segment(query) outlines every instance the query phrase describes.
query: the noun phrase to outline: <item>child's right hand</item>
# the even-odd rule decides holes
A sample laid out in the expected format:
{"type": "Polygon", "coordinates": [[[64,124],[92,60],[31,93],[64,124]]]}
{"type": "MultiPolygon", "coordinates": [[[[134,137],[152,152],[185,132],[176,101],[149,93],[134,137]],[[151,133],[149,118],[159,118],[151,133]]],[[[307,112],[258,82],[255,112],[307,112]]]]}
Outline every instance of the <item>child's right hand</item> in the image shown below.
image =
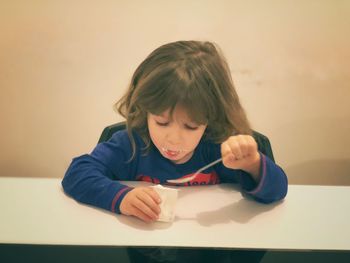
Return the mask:
{"type": "Polygon", "coordinates": [[[127,193],[123,199],[120,205],[120,210],[122,214],[135,216],[142,220],[146,222],[150,222],[155,221],[158,217],[160,213],[160,206],[161,200],[159,196],[156,191],[149,187],[137,187],[127,193]]]}

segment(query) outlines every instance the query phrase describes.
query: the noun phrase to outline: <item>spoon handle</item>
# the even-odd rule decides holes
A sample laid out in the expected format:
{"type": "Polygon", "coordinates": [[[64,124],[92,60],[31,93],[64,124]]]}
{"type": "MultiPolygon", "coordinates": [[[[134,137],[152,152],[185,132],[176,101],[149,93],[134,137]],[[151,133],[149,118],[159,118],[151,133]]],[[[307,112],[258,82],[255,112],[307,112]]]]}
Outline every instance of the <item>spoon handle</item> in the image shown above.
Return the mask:
{"type": "Polygon", "coordinates": [[[195,172],[192,176],[183,178],[175,179],[171,180],[167,180],[167,182],[172,183],[185,183],[190,181],[195,178],[198,174],[212,166],[222,161],[222,158],[220,158],[204,166],[195,172]]]}

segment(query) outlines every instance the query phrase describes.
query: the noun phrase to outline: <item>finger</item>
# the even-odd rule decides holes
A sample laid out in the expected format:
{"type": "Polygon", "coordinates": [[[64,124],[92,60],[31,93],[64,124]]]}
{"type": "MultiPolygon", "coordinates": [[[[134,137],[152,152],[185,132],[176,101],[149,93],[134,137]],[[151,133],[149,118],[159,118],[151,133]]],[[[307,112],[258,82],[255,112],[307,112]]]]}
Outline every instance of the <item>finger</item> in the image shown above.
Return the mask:
{"type": "Polygon", "coordinates": [[[223,160],[227,160],[227,161],[231,160],[235,160],[235,156],[233,154],[229,145],[227,141],[225,142],[221,145],[221,153],[223,160]]]}
{"type": "Polygon", "coordinates": [[[221,145],[222,159],[224,165],[228,167],[230,167],[236,162],[236,158],[233,154],[230,147],[229,146],[227,142],[226,142],[221,145]]]}
{"type": "Polygon", "coordinates": [[[249,152],[249,144],[247,138],[248,136],[243,135],[239,135],[238,137],[238,141],[237,141],[239,145],[242,155],[242,158],[244,158],[248,156],[249,152]]]}
{"type": "Polygon", "coordinates": [[[243,155],[241,151],[239,141],[238,143],[237,138],[233,138],[235,139],[228,140],[229,148],[230,146],[231,151],[237,160],[239,160],[243,158],[243,155]]]}
{"type": "Polygon", "coordinates": [[[138,197],[134,200],[133,205],[133,206],[137,208],[145,214],[154,220],[156,220],[158,218],[158,214],[154,212],[151,208],[140,199],[138,197]]]}
{"type": "Polygon", "coordinates": [[[248,147],[247,151],[249,156],[250,155],[251,155],[257,152],[258,148],[257,150],[257,144],[255,140],[252,136],[249,136],[245,139],[247,139],[248,147]]]}
{"type": "Polygon", "coordinates": [[[155,190],[150,187],[148,187],[144,188],[144,189],[156,203],[159,203],[157,204],[161,203],[161,199],[159,195],[155,190]]]}
{"type": "Polygon", "coordinates": [[[142,211],[136,207],[133,207],[131,213],[134,216],[146,222],[151,222],[155,220],[153,219],[146,214],[142,211]]]}
{"type": "Polygon", "coordinates": [[[231,152],[231,150],[227,142],[227,141],[221,144],[221,151],[222,157],[224,157],[230,154],[231,152]]]}
{"type": "MultiPolygon", "coordinates": [[[[144,189],[142,192],[137,195],[137,198],[140,200],[147,206],[151,209],[152,209],[154,213],[158,215],[160,213],[160,209],[159,205],[152,197],[149,193],[149,191],[148,189],[144,189]]],[[[151,188],[150,190],[152,190],[151,188]]]]}

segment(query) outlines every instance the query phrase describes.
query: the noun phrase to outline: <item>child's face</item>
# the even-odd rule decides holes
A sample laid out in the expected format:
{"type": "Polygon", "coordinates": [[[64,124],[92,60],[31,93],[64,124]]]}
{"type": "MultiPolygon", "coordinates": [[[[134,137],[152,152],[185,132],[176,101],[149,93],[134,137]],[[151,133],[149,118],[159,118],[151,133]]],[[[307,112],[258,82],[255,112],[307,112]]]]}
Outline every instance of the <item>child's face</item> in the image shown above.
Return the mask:
{"type": "Polygon", "coordinates": [[[192,122],[185,111],[176,105],[172,116],[170,116],[170,110],[168,110],[159,115],[154,115],[149,112],[147,116],[149,133],[152,141],[162,155],[166,158],[177,164],[181,164],[187,162],[192,156],[194,151],[205,131],[207,125],[200,125],[192,122]]]}

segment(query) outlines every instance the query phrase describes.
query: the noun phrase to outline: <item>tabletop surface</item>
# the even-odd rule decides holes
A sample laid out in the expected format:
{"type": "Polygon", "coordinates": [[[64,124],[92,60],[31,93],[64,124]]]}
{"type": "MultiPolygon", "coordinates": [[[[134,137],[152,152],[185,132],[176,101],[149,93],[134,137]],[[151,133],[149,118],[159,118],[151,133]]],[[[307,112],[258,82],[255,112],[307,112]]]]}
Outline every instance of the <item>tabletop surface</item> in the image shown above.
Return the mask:
{"type": "MultiPolygon", "coordinates": [[[[207,186],[180,187],[176,210],[175,221],[171,223],[157,222],[147,224],[135,218],[116,214],[86,205],[82,205],[65,195],[61,186],[61,179],[37,178],[12,178],[0,177],[0,243],[15,244],[85,245],[104,246],[150,246],[240,248],[298,250],[350,250],[350,187],[334,186],[310,186],[290,185],[287,197],[284,201],[266,205],[244,198],[236,185],[226,184],[207,186]]],[[[127,182],[131,185],[141,184],[136,182],[127,182]]]]}

